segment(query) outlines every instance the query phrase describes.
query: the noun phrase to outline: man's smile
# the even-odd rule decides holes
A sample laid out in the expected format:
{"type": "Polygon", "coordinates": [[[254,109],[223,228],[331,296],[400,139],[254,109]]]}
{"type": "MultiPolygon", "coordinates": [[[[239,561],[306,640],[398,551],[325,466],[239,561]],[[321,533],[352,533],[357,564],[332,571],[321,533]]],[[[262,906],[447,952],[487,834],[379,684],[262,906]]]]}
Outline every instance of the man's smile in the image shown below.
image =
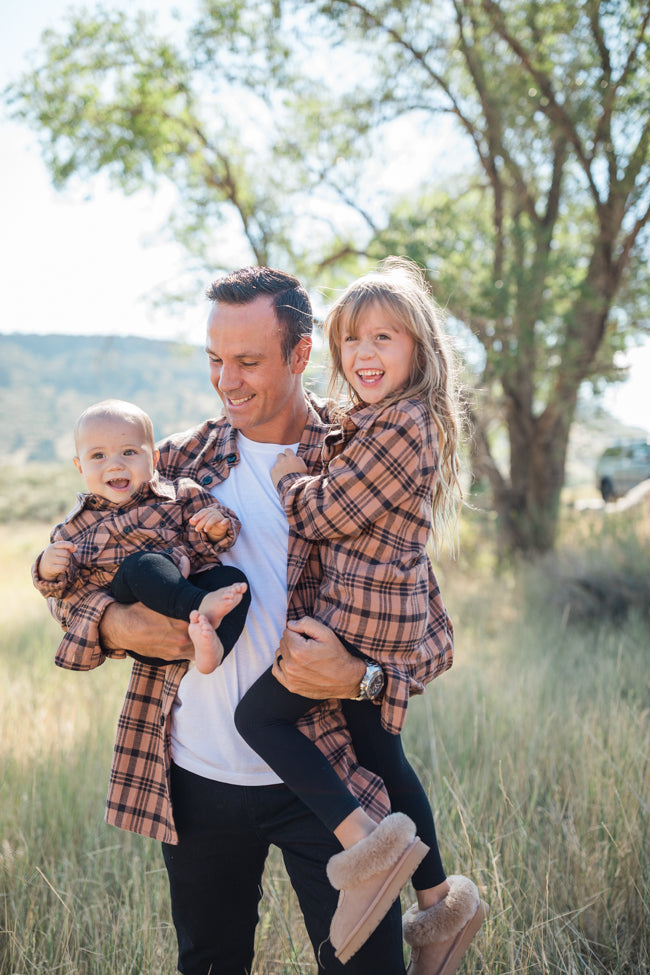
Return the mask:
{"type": "Polygon", "coordinates": [[[249,394],[248,396],[237,398],[226,396],[226,399],[229,405],[236,407],[241,405],[253,399],[255,394],[249,394]]]}

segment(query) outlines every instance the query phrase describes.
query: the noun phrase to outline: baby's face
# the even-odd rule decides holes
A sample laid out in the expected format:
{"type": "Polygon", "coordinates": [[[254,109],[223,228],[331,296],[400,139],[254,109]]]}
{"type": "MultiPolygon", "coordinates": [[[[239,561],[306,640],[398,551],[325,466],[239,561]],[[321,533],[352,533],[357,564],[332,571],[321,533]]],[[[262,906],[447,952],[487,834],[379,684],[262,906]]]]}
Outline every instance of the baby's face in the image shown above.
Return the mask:
{"type": "Polygon", "coordinates": [[[141,422],[137,418],[125,417],[99,417],[87,418],[82,424],[77,437],[78,456],[74,458],[75,465],[82,475],[88,491],[118,504],[124,504],[142,485],[153,477],[156,453],[141,422]]]}

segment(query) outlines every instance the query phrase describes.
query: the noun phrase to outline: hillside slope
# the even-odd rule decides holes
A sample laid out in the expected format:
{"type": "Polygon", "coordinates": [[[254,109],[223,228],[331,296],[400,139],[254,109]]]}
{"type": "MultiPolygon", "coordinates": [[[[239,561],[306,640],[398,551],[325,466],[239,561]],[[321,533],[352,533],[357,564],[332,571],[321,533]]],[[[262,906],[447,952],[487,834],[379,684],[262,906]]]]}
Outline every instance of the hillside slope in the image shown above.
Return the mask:
{"type": "Polygon", "coordinates": [[[157,438],[189,427],[207,417],[219,413],[219,401],[210,385],[205,352],[199,347],[132,337],[35,335],[0,335],[0,461],[18,463],[69,460],[73,453],[72,426],[79,413],[93,402],[112,397],[136,402],[151,415],[157,438]]]}

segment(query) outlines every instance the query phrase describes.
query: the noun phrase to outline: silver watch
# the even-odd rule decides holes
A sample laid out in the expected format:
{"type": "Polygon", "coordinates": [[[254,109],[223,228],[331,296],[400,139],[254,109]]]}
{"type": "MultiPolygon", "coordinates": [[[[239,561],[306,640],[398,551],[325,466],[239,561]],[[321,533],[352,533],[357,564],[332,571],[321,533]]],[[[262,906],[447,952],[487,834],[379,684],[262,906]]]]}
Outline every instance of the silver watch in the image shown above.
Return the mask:
{"type": "Polygon", "coordinates": [[[380,694],[384,687],[385,677],[383,670],[380,665],[371,660],[365,659],[366,671],[361,681],[359,695],[353,699],[357,701],[375,700],[380,694]]]}

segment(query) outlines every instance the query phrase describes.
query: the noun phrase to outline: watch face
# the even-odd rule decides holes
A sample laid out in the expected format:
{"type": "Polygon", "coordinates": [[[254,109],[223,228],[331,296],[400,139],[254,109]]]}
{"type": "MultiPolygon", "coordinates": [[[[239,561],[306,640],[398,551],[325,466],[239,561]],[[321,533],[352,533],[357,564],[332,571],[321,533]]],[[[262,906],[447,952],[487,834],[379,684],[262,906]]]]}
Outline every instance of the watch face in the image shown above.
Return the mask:
{"type": "Polygon", "coordinates": [[[377,696],[383,688],[384,682],[384,675],[382,671],[379,671],[371,676],[367,683],[367,688],[366,692],[369,698],[373,698],[377,696]]]}

